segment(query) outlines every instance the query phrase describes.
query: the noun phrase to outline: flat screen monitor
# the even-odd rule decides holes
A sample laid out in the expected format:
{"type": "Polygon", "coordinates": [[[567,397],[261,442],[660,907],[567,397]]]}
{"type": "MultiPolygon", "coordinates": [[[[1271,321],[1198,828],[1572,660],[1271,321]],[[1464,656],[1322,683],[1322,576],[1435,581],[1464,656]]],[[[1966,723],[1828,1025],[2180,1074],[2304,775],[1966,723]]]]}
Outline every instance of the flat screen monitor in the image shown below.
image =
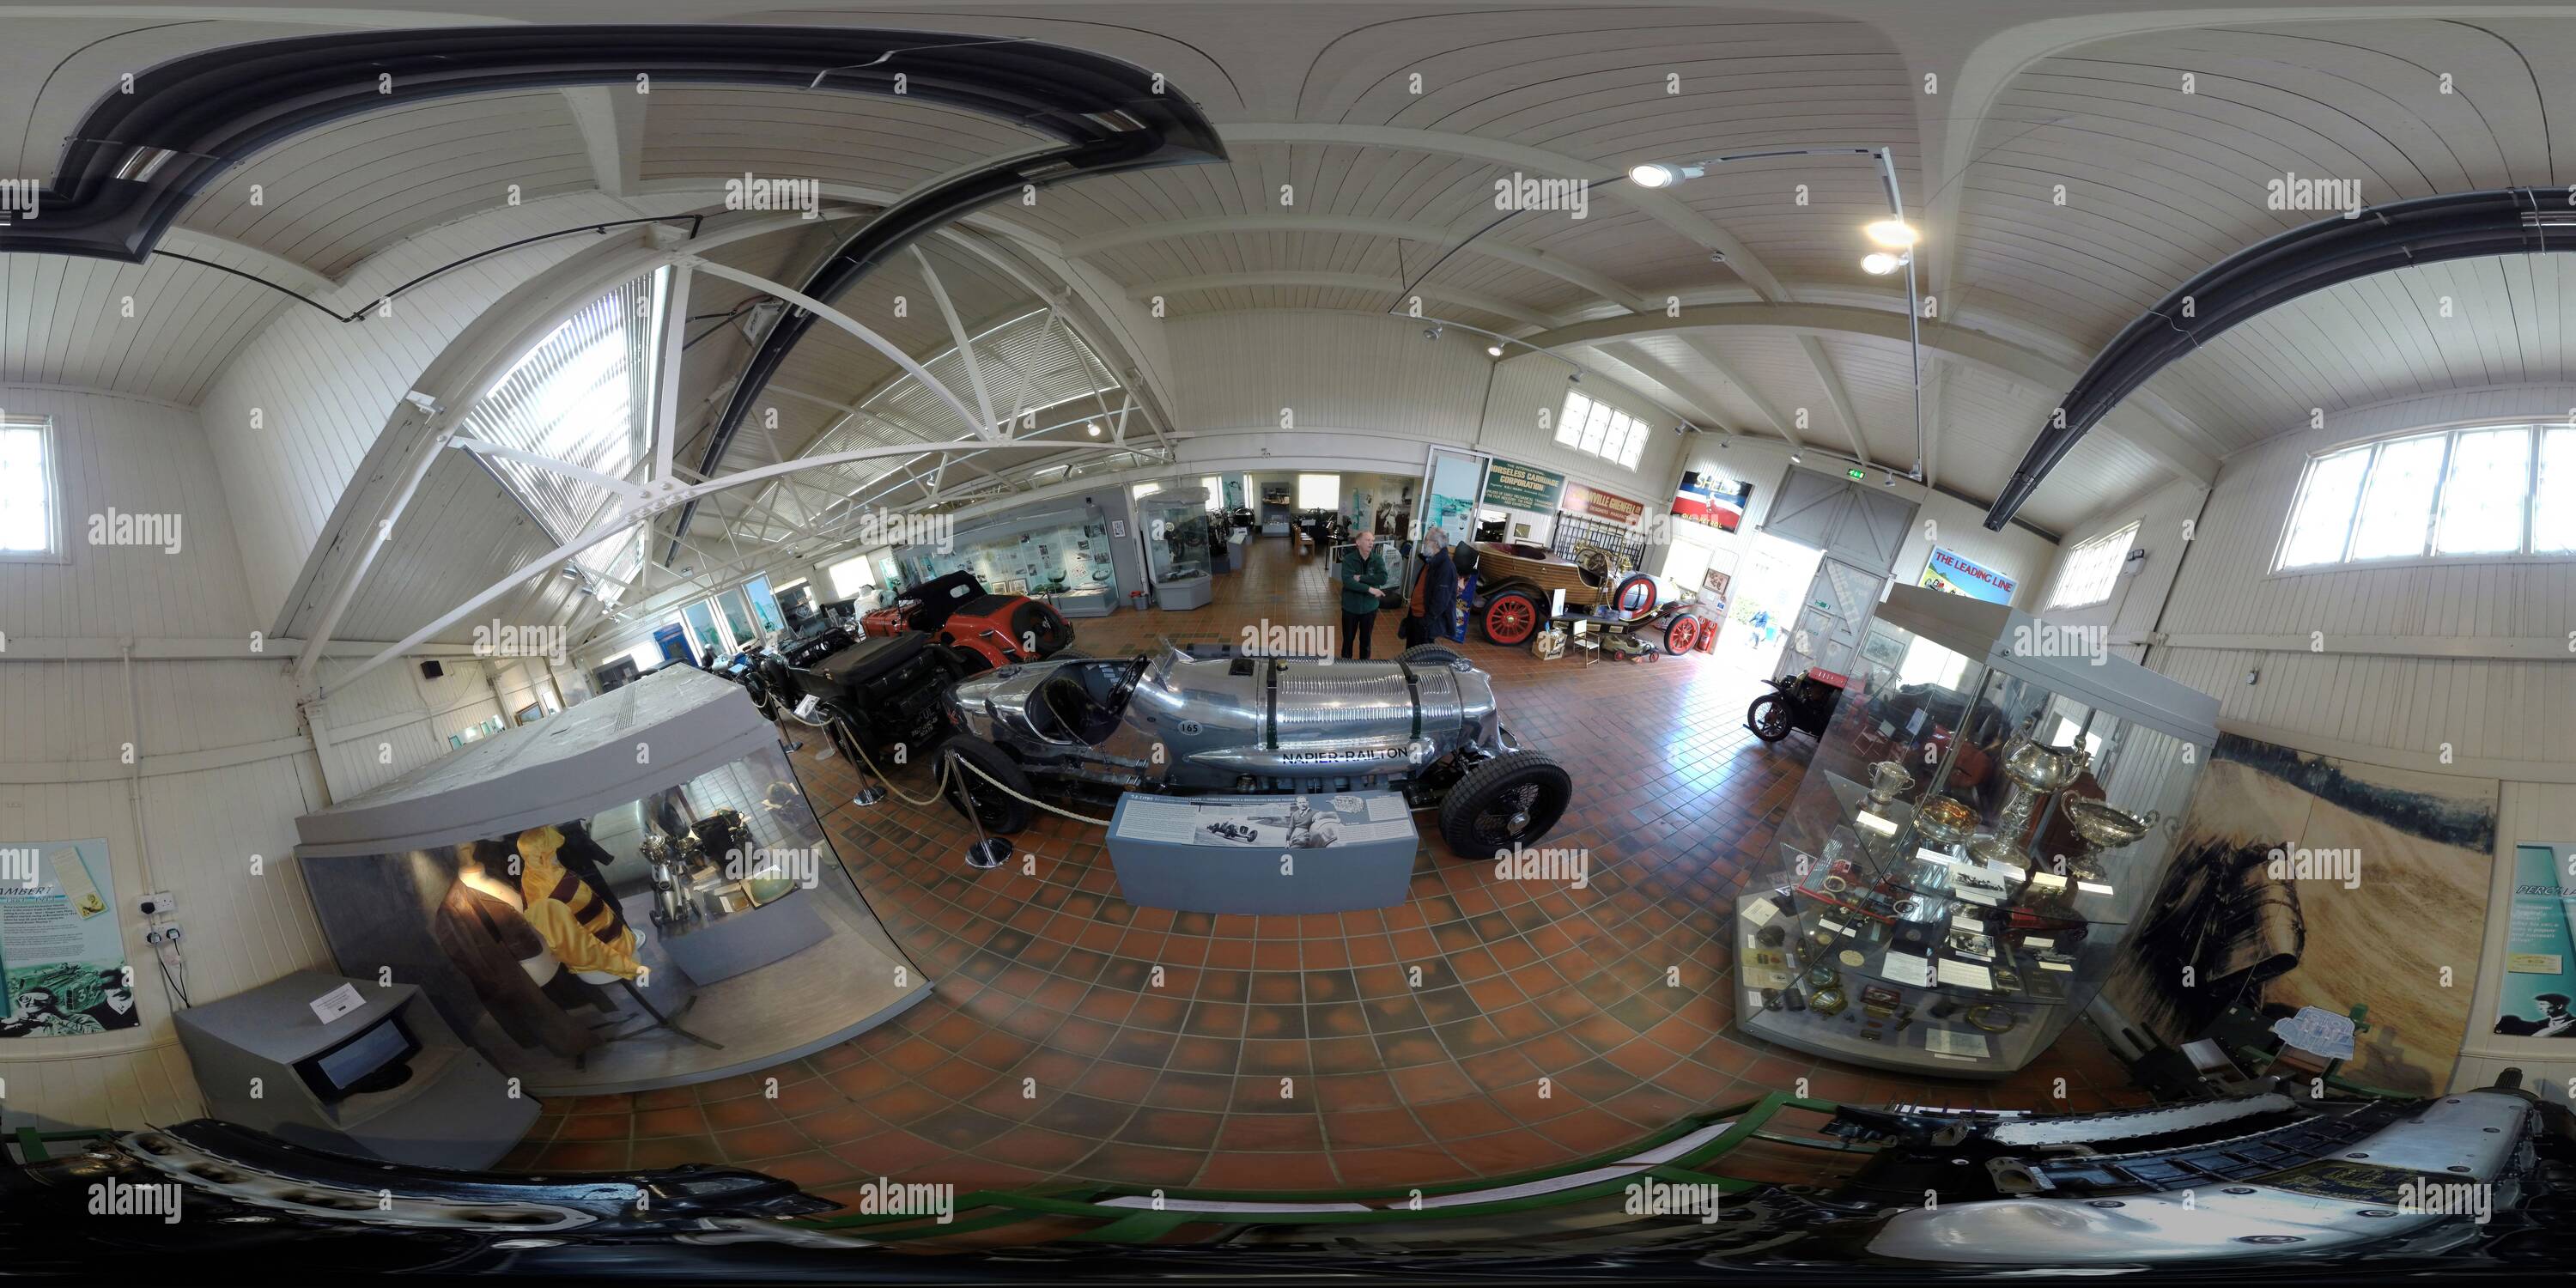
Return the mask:
{"type": "Polygon", "coordinates": [[[296,1070],[316,1096],[328,1104],[361,1092],[387,1089],[407,1079],[409,1071],[405,1063],[423,1047],[395,1015],[388,1015],[322,1052],[297,1063],[296,1070]]]}

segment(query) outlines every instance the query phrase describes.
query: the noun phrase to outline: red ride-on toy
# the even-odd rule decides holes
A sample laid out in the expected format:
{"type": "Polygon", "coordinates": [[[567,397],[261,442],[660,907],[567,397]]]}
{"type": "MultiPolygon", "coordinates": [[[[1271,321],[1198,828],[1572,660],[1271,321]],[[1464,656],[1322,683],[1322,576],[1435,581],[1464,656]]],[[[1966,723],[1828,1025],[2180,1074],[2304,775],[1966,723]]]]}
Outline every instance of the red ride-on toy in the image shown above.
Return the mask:
{"type": "Polygon", "coordinates": [[[908,589],[893,605],[868,612],[861,619],[866,634],[872,637],[910,630],[932,635],[966,675],[1013,664],[1042,660],[1064,651],[1074,640],[1073,628],[1053,606],[1023,596],[991,594],[971,572],[957,571],[908,589]]]}

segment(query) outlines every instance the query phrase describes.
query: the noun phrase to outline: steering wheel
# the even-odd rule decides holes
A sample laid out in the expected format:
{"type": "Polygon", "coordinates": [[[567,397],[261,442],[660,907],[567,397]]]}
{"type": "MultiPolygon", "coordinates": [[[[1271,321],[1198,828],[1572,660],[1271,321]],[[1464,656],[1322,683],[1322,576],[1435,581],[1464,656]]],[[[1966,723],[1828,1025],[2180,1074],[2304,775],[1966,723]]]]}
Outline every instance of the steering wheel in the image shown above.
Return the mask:
{"type": "Polygon", "coordinates": [[[1129,669],[1126,676],[1113,687],[1106,701],[1107,708],[1114,713],[1122,713],[1143,673],[1150,664],[1151,658],[1139,658],[1129,669]]]}

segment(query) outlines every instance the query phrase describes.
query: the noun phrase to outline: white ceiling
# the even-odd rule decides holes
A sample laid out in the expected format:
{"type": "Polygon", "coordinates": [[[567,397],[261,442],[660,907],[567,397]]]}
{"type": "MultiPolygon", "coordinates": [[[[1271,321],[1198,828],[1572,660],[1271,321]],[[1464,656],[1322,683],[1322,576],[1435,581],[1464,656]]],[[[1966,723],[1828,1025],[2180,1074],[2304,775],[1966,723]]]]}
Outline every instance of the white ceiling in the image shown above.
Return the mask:
{"type": "MultiPolygon", "coordinates": [[[[15,174],[50,174],[61,135],[117,73],[197,49],[360,24],[671,19],[886,25],[1033,37],[1096,49],[1161,72],[1221,124],[1233,162],[1084,180],[992,213],[992,226],[1058,245],[1135,297],[1164,296],[1174,315],[1253,309],[1388,310],[1412,277],[1435,313],[1519,336],[1642,311],[1628,335],[1571,348],[1677,408],[1741,433],[1777,433],[1803,408],[1806,443],[1904,468],[1914,457],[1913,387],[1904,345],[1883,336],[1752,324],[1682,330],[1656,327],[1664,301],[1902,308],[1901,280],[1863,275],[1857,226],[1882,211],[1874,168],[1859,157],[1744,162],[1658,195],[1602,182],[1586,215],[1526,213],[1494,225],[1493,181],[1514,172],[1611,180],[1633,162],[1798,146],[1890,146],[1940,313],[1926,328],[1938,481],[1973,496],[1997,492],[2075,370],[2140,310],[2213,259],[2315,215],[2265,208],[2266,182],[2287,173],[2359,180],[2368,202],[2474,187],[2567,182],[2553,150],[2576,131],[2576,6],[2381,7],[2280,3],[2241,23],[2136,4],[1846,0],[1797,5],[1018,4],[878,12],[853,4],[759,10],[561,0],[403,9],[346,3],[283,23],[274,9],[47,9],[9,18],[0,79],[15,174]],[[2029,358],[2009,367],[1942,357],[1969,333],[2029,358]]],[[[672,88],[645,99],[633,155],[602,162],[599,118],[573,93],[517,93],[392,110],[286,142],[205,194],[180,219],[198,253],[311,285],[405,237],[518,196],[715,182],[751,169],[893,194],[1037,140],[1012,126],[935,107],[827,94],[672,88]]],[[[2559,259],[2438,265],[2336,287],[2242,327],[2163,373],[2051,476],[2024,514],[2056,529],[2331,408],[2443,385],[2567,378],[2559,259]]],[[[122,389],[190,405],[285,297],[169,260],[138,268],[16,255],[0,260],[0,380],[122,389]],[[134,291],[179,304],[117,319],[99,303],[134,291]]],[[[776,382],[827,401],[855,405],[896,373],[882,357],[821,326],[776,382]]],[[[976,257],[945,249],[934,260],[970,328],[1031,307],[1030,293],[976,257]]],[[[918,356],[948,345],[935,310],[892,321],[886,298],[922,287],[908,258],[857,289],[852,307],[918,356]]],[[[736,442],[731,464],[793,453],[842,414],[823,402],[773,395],[781,424],[736,442]]],[[[725,261],[793,282],[823,254],[844,224],[738,244],[725,261]]],[[[699,428],[750,347],[726,332],[691,350],[683,401],[699,428]]],[[[751,292],[701,278],[693,313],[728,310],[751,292]]]]}

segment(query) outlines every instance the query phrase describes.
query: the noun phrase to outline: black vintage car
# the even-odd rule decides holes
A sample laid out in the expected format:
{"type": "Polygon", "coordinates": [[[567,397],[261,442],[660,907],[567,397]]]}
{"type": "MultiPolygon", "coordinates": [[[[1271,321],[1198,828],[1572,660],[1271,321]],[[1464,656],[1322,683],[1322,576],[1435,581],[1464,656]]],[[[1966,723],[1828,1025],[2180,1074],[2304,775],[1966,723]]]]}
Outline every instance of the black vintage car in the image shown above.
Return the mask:
{"type": "Polygon", "coordinates": [[[895,747],[898,761],[909,764],[942,732],[946,698],[961,671],[949,653],[920,631],[861,637],[837,629],[826,643],[841,645],[825,654],[811,647],[799,654],[808,664],[796,665],[781,659],[785,688],[780,702],[786,713],[803,722],[825,727],[838,751],[854,763],[879,762],[895,747]]]}

